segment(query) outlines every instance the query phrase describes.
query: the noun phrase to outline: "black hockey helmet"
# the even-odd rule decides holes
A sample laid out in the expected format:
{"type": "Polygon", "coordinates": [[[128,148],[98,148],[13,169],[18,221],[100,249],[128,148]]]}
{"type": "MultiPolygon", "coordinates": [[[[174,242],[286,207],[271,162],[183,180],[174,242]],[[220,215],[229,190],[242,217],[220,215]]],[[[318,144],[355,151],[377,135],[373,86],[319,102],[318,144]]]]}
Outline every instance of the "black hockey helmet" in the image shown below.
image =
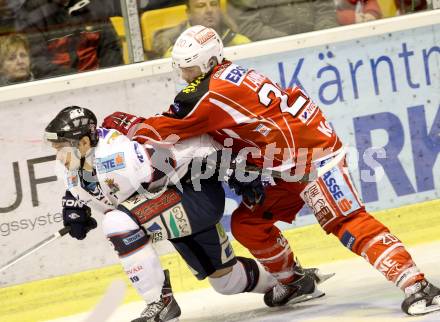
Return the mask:
{"type": "Polygon", "coordinates": [[[70,106],[61,110],[45,129],[45,139],[50,142],[69,142],[74,146],[78,143],[81,138],[85,136],[89,137],[91,142],[91,146],[96,146],[98,142],[98,137],[96,129],[97,125],[97,119],[93,112],[86,108],[75,106],[70,106]]]}

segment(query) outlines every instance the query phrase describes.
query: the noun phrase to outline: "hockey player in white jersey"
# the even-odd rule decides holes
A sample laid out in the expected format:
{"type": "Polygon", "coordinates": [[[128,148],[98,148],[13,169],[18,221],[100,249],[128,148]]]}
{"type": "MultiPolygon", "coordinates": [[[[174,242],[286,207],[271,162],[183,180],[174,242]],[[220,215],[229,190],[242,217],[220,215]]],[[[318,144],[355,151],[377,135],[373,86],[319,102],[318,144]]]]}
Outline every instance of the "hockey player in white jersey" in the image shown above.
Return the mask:
{"type": "MultiPolygon", "coordinates": [[[[57,152],[57,158],[64,165],[67,190],[63,200],[63,225],[70,227],[70,236],[82,240],[90,230],[98,225],[91,215],[90,208],[105,213],[102,224],[103,232],[113,245],[124,269],[136,290],[145,300],[147,305],[141,316],[133,321],[142,322],[175,321],[180,315],[180,309],[172,294],[168,273],[162,270],[159,259],[152,245],[155,240],[169,239],[199,280],[207,277],[213,288],[221,294],[234,294],[244,292],[266,293],[278,282],[253,259],[235,256],[228,239],[219,221],[223,214],[225,198],[221,183],[215,178],[200,181],[201,189],[197,192],[190,181],[185,178],[192,157],[207,155],[216,151],[218,146],[208,135],[182,141],[170,148],[163,149],[151,146],[144,146],[129,139],[117,131],[97,127],[96,117],[90,110],[75,106],[64,108],[46,127],[45,138],[57,152]],[[174,186],[166,187],[170,182],[180,185],[181,191],[174,186]],[[151,192],[162,188],[161,193],[151,192]]],[[[304,276],[308,287],[316,291],[303,300],[323,295],[314,285],[327,278],[315,269],[307,269],[304,276]]]]}

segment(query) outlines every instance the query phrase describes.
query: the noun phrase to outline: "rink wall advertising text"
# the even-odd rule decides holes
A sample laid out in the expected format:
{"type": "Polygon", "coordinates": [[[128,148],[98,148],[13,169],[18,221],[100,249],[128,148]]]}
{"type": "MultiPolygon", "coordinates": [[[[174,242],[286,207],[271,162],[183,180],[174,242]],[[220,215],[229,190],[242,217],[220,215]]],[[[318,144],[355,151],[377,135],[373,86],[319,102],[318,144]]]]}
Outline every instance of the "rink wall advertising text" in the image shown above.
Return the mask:
{"type": "MultiPolygon", "coordinates": [[[[347,147],[352,175],[362,197],[370,211],[397,207],[440,197],[440,77],[440,23],[421,27],[389,32],[364,38],[332,42],[323,41],[321,45],[297,50],[279,51],[274,47],[273,53],[233,61],[247,68],[254,68],[285,87],[297,85],[302,87],[323,110],[347,147]],[[366,161],[365,155],[372,156],[374,162],[366,161]],[[364,175],[374,180],[359,180],[364,175]]],[[[176,76],[169,72],[148,77],[126,80],[8,101],[0,101],[0,139],[2,150],[0,157],[0,183],[0,256],[2,263],[62,227],[61,197],[65,189],[61,181],[56,179],[53,153],[42,141],[44,127],[62,107],[76,105],[90,108],[100,118],[116,110],[147,116],[166,110],[180,86],[175,80],[176,76]]],[[[0,283],[16,284],[31,280],[76,272],[116,263],[117,259],[98,226],[84,241],[64,238],[4,272],[0,283]]],[[[223,221],[229,231],[228,217],[239,200],[228,192],[226,216],[223,221]]],[[[317,222],[304,209],[298,219],[299,225],[317,222]]],[[[99,221],[102,215],[94,214],[99,221]]]]}

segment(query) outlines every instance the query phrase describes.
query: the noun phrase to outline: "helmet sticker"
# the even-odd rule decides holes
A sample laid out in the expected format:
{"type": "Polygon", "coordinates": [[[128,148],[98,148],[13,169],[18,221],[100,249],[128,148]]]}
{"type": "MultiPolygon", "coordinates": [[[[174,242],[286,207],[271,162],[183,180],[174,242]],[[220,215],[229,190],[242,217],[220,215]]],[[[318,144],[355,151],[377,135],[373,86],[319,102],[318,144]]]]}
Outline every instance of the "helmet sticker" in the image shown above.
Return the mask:
{"type": "Polygon", "coordinates": [[[177,47],[185,47],[187,43],[186,39],[178,39],[177,43],[174,45],[177,47]]]}
{"type": "Polygon", "coordinates": [[[71,119],[74,119],[79,117],[83,117],[85,116],[84,113],[83,109],[79,108],[75,109],[72,109],[69,113],[71,119]]]}
{"type": "Polygon", "coordinates": [[[215,34],[211,29],[207,28],[205,28],[199,32],[194,36],[195,40],[201,45],[202,45],[209,41],[210,39],[215,38],[215,34]]]}

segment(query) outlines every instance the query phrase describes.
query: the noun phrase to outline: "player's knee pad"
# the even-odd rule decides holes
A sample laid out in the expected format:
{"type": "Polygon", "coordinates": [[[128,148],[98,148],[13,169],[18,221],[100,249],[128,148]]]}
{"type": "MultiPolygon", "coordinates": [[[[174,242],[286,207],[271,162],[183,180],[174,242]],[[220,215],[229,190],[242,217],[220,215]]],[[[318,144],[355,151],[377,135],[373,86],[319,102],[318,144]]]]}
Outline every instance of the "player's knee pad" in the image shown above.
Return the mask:
{"type": "Polygon", "coordinates": [[[139,225],[126,213],[119,210],[113,210],[108,212],[104,215],[102,223],[102,227],[103,231],[106,236],[117,233],[125,231],[134,230],[139,228],[139,225]]]}
{"type": "Polygon", "coordinates": [[[241,257],[237,257],[237,263],[232,268],[231,272],[219,278],[213,278],[209,277],[209,281],[213,288],[220,294],[229,295],[245,292],[264,293],[273,287],[277,282],[275,278],[270,274],[257,262],[253,259],[241,257]]]}
{"type": "Polygon", "coordinates": [[[228,295],[237,294],[242,292],[246,289],[248,281],[247,280],[247,276],[244,268],[242,264],[237,261],[232,267],[232,271],[225,275],[220,277],[215,278],[209,277],[208,279],[212,287],[219,293],[224,295],[228,295]]]}
{"type": "Polygon", "coordinates": [[[245,271],[247,278],[247,283],[246,287],[243,292],[261,293],[265,293],[272,288],[278,283],[277,279],[271,274],[265,270],[265,268],[257,261],[253,259],[244,257],[236,257],[239,263],[241,263],[245,271]]]}
{"type": "MultiPolygon", "coordinates": [[[[146,241],[142,246],[140,243],[138,248],[132,247],[134,249],[128,253],[120,255],[120,260],[125,272],[135,288],[144,299],[148,303],[156,301],[160,298],[161,291],[163,286],[164,278],[164,273],[163,273],[159,257],[150,241],[146,241]]],[[[123,247],[123,251],[127,250],[127,248],[123,247]]]]}
{"type": "Polygon", "coordinates": [[[124,257],[129,255],[137,251],[145,246],[148,242],[149,238],[143,229],[139,228],[137,229],[128,231],[120,233],[112,234],[107,236],[110,241],[113,245],[115,250],[119,257],[124,257]]]}
{"type": "Polygon", "coordinates": [[[148,241],[148,236],[143,229],[138,226],[128,215],[123,212],[117,210],[113,210],[105,215],[103,222],[103,230],[106,236],[114,246],[114,248],[120,257],[126,256],[136,251],[144,246],[148,241]]]}
{"type": "Polygon", "coordinates": [[[145,301],[150,302],[157,301],[160,296],[164,280],[164,276],[159,258],[144,230],[127,214],[118,210],[114,210],[107,213],[104,217],[102,224],[103,231],[114,247],[118,255],[125,272],[135,288],[145,301]]]}

